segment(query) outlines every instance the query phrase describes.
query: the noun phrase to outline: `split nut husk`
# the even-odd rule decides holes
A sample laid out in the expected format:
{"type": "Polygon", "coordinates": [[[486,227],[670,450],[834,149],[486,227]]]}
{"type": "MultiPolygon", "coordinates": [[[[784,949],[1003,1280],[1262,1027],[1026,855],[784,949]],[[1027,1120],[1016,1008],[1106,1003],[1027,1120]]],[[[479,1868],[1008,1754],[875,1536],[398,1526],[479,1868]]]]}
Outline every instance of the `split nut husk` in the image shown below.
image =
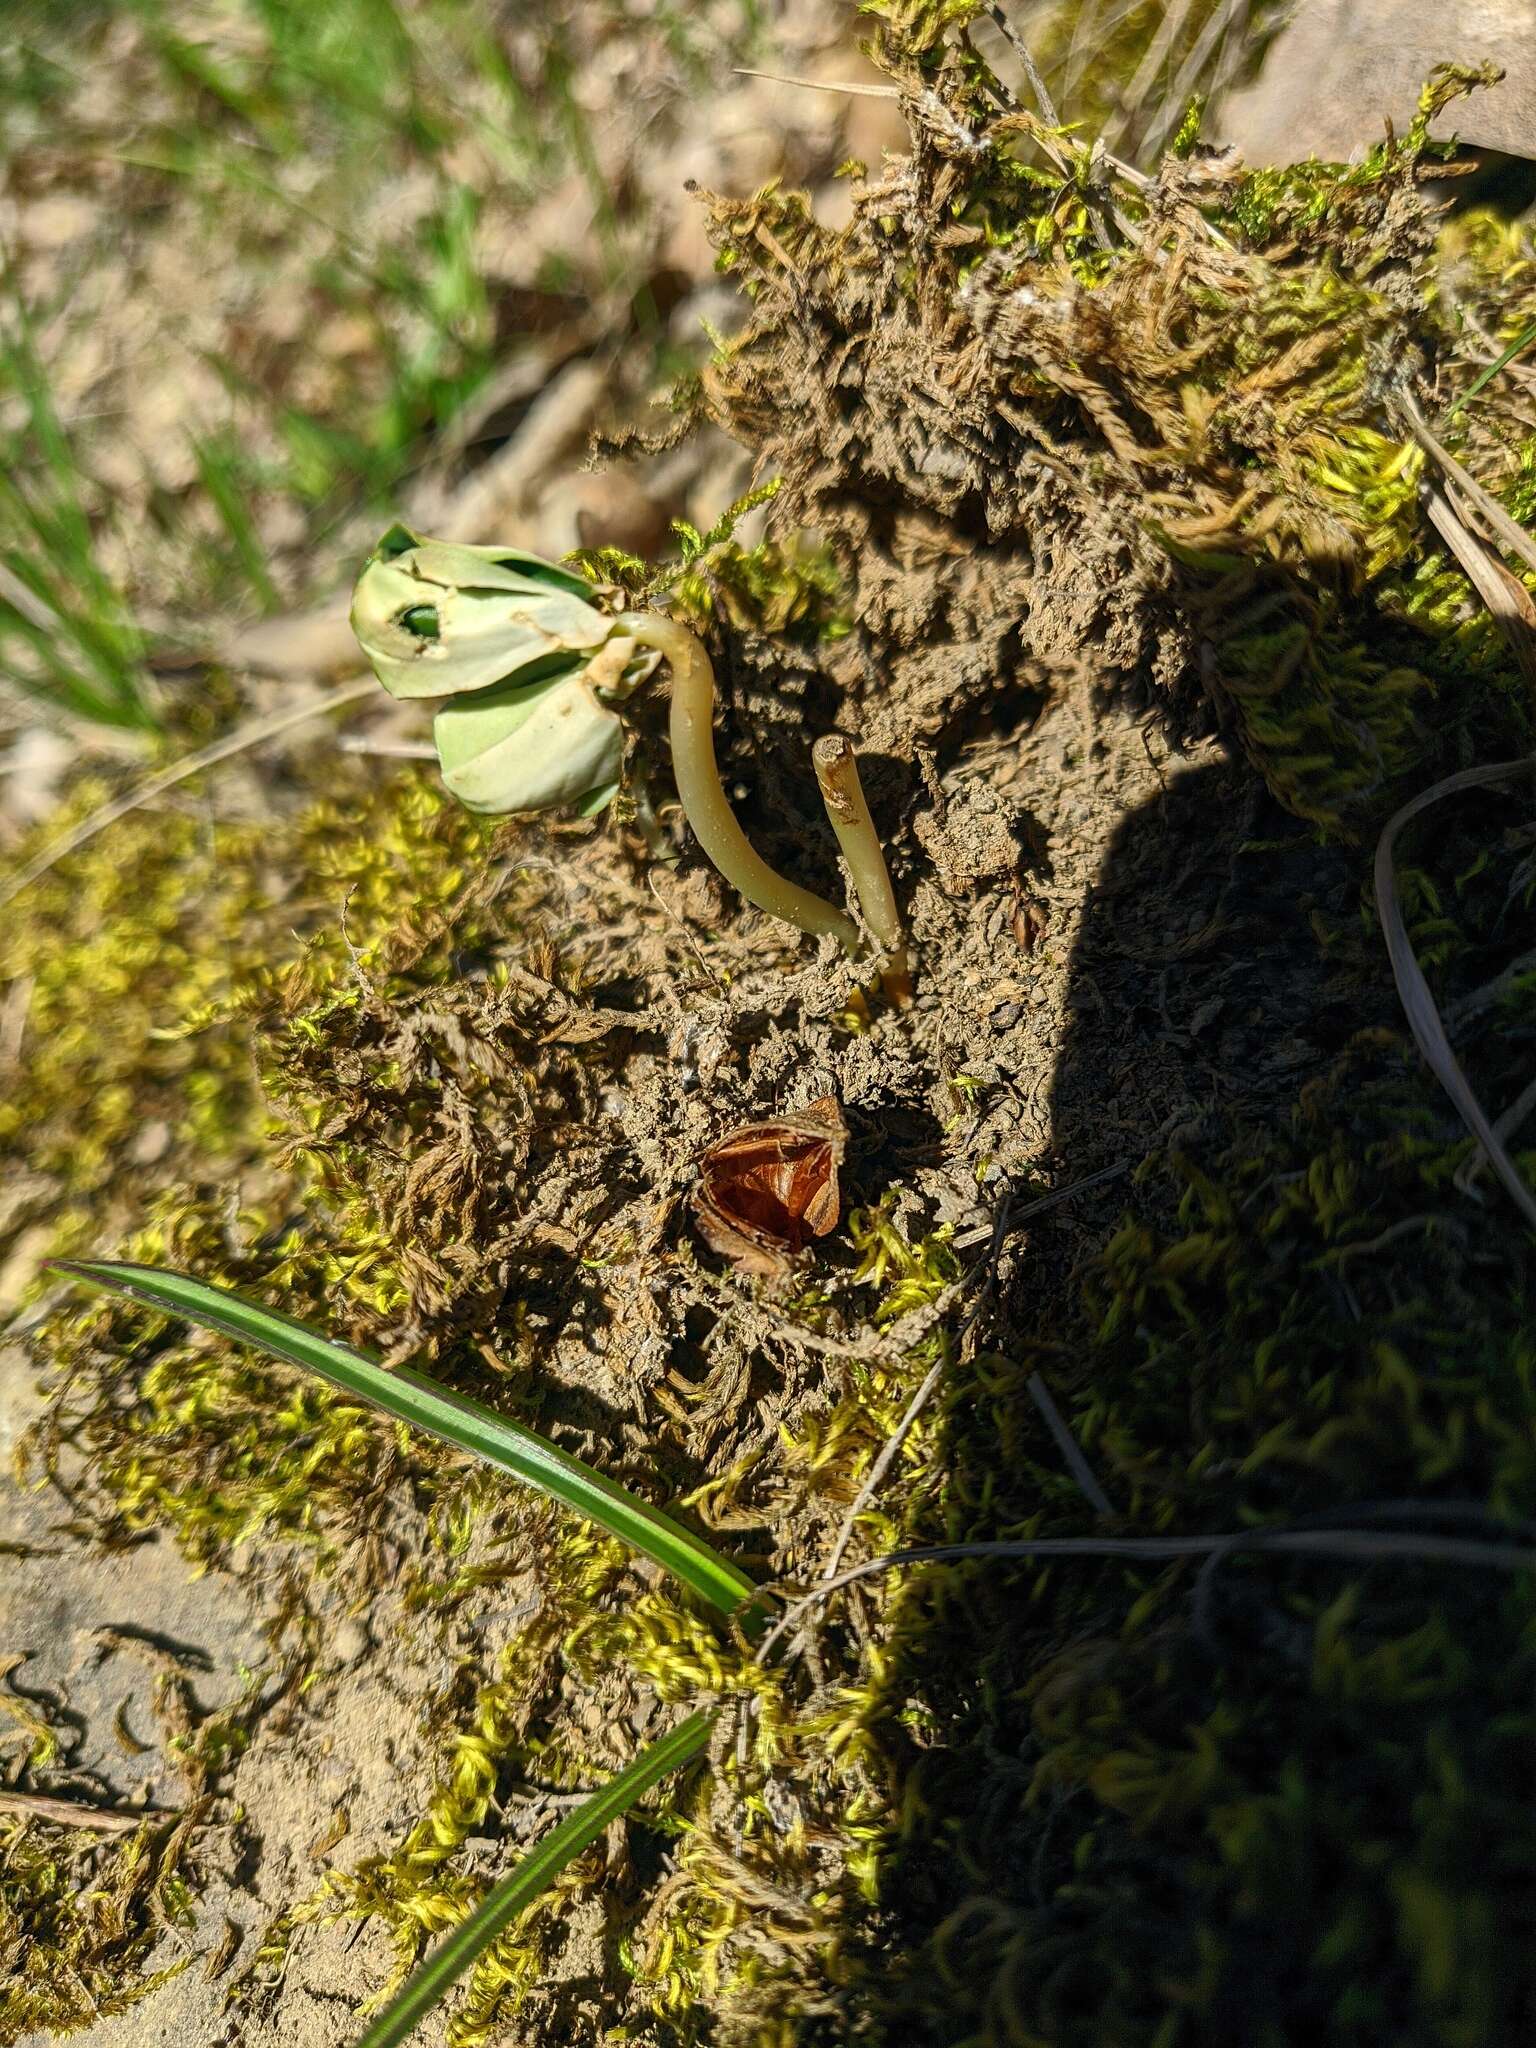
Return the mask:
{"type": "Polygon", "coordinates": [[[696,1225],[705,1242],[744,1272],[777,1278],[789,1273],[810,1238],[825,1236],[836,1227],[840,1213],[839,1173],[848,1135],[837,1099],[829,1094],[791,1115],[746,1125],[727,1134],[704,1152],[692,1204],[696,1225]]]}

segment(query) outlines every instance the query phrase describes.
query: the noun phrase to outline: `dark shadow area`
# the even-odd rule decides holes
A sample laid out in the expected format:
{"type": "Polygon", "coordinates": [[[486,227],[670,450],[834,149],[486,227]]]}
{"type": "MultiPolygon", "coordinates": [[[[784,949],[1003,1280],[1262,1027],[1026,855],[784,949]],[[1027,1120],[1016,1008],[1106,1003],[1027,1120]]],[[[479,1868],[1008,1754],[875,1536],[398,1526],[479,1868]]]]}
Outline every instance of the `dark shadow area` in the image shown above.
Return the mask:
{"type": "MultiPolygon", "coordinates": [[[[906,1579],[891,1643],[885,1736],[897,1756],[899,1836],[882,1869],[880,1941],[867,1980],[852,1962],[847,2008],[816,2037],[970,2048],[1282,2048],[1489,2048],[1529,2037],[1536,1993],[1528,1931],[1536,1911],[1536,1596],[1528,1577],[1444,1563],[1233,1558],[1197,1608],[1193,1562],[930,1565],[906,1579]]],[[[1536,1511],[1536,1413],[1528,1316],[1533,1252],[1407,1042],[1377,935],[1363,911],[1370,848],[1323,848],[1237,765],[1187,772],[1126,822],[1102,866],[1073,958],[1069,1027],[1051,1091],[1062,1186],[1121,1161],[1122,1175],[1054,1207],[1005,1241],[988,1320],[962,1346],[945,1418],[945,1500],[932,1540],[1210,1533],[1379,1502],[1411,1502],[1414,1527],[1445,1530],[1448,1502],[1498,1522],[1536,1511]],[[1028,1388],[1038,1374],[1114,1509],[1102,1519],[1074,1482],[1028,1388]]],[[[1472,798],[1416,843],[1405,885],[1413,927],[1452,1016],[1530,949],[1530,800],[1472,798]]],[[[1536,1025],[1510,1010],[1500,1031],[1488,1009],[1465,1055],[1496,1110],[1530,1081],[1536,1025]]]]}

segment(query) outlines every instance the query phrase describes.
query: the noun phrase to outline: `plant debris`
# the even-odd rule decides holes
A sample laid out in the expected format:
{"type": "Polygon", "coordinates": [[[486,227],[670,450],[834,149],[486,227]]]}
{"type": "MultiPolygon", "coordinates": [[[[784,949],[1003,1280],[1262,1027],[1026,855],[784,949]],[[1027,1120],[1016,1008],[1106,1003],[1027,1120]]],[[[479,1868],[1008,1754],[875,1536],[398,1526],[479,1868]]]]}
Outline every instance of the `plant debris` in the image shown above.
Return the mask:
{"type": "Polygon", "coordinates": [[[691,1199],[695,1221],[704,1240],[742,1272],[782,1278],[793,1269],[794,1259],[811,1237],[827,1237],[840,1218],[839,1172],[848,1135],[836,1097],[828,1094],[785,1118],[745,1125],[713,1143],[700,1160],[698,1184],[691,1199]]]}
{"type": "MultiPolygon", "coordinates": [[[[1367,850],[1401,805],[1473,762],[1527,758],[1536,710],[1521,665],[1424,496],[1429,461],[1458,525],[1529,596],[1533,570],[1478,513],[1480,492],[1523,532],[1536,520],[1536,437],[1518,361],[1478,382],[1536,314],[1528,225],[1443,208],[1444,134],[1473,75],[1437,73],[1413,122],[1344,164],[1246,168],[1180,113],[1168,155],[1139,171],[1020,104],[963,0],[880,0],[867,12],[892,99],[802,94],[884,129],[815,195],[750,176],[699,202],[721,262],[707,341],[633,475],[696,480],[665,559],[625,551],[645,522],[580,531],[579,571],[620,605],[664,602],[710,650],[721,783],[756,846],[825,893],[839,880],[807,741],[851,738],[921,978],[897,1010],[717,884],[677,815],[658,723],[637,698],[623,786],[601,821],[472,819],[416,763],[331,752],[165,812],[132,811],[37,880],[5,924],[0,1225],[7,1260],[89,1254],[176,1267],[437,1378],[682,1515],[753,1581],[818,1603],[794,1659],[770,1660],[577,1518],[378,1426],[356,1403],[137,1305],[26,1296],[24,1336],[50,1392],[32,1450],[51,1521],[14,1539],[122,1566],[174,1541],[221,1594],[243,1586],[285,1614],[260,1690],[202,1713],[200,1678],[165,1687],[192,1801],[175,1853],[8,1812],[3,1938],[58,1960],[46,2002],[0,2005],[0,2035],[83,2018],[114,1984],[161,2034],[309,2048],[350,2027],[545,1834],[560,1803],[626,1768],[674,1713],[717,1709],[707,1763],[587,1849],[475,1964],[446,2023],[452,2043],[842,2044],[1474,2048],[1516,2037],[1530,2006],[1536,1827],[1525,1793],[1536,1643],[1523,1576],[1226,1542],[1367,1501],[1512,1525],[1536,1513],[1529,1231],[1413,1045],[1370,894],[1367,850]],[[1167,1537],[1222,1544],[1219,1576],[1167,1556],[1022,1554],[1029,1544],[1167,1537]],[[872,1567],[894,1550],[1012,1544],[900,1577],[872,1567]],[[1475,492],[1405,432],[1405,392],[1475,492]],[[239,1970],[203,1982],[239,1924],[239,1970]],[[698,480],[732,446],[713,506],[698,480]]],[[[1532,1182],[1536,852],[1527,784],[1452,793],[1394,864],[1397,916],[1458,1063],[1517,1173],[1532,1182]]],[[[70,787],[62,830],[112,795],[98,773],[70,787]]]]}

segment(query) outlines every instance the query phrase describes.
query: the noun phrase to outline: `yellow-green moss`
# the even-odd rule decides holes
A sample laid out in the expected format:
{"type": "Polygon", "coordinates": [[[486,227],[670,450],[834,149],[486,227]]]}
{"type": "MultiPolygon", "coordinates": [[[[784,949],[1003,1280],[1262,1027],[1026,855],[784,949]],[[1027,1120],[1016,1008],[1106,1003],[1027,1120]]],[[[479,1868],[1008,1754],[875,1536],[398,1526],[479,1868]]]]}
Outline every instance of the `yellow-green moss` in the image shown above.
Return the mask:
{"type": "MultiPolygon", "coordinates": [[[[659,2039],[842,2040],[849,2014],[897,2039],[1107,2047],[1295,2039],[1287,1985],[1310,1983],[1316,2039],[1480,2048],[1520,1995],[1519,1966],[1495,1938],[1536,1861],[1528,1815],[1508,1790],[1530,1730],[1527,1591],[1389,1605],[1364,1581],[1286,1583],[1276,1640],[1226,1664],[1190,1636],[1176,1570],[934,1571],[867,1602],[868,1635],[807,1689],[658,1590],[617,1603],[618,1552],[569,1519],[486,1497],[446,1459],[283,1372],[115,1306],[56,1316],[43,1335],[64,1393],[55,1412],[127,1527],[169,1526],[198,1560],[259,1534],[303,1540],[344,1566],[392,1453],[429,1536],[410,1594],[419,1611],[467,1597],[537,1555],[543,1605],[494,1675],[466,1673],[430,1713],[447,1751],[442,1779],[397,1849],[338,1876],[272,1933],[268,1963],[304,1918],[376,1915],[393,1930],[400,1970],[480,1894],[459,1857],[513,1763],[583,1783],[594,1765],[569,1727],[539,1721],[556,1682],[594,1686],[623,1664],[667,1700],[715,1694],[747,1722],[734,1836],[704,1807],[670,1813],[678,1869],[627,1952],[638,1983],[631,2031],[659,2039]]],[[[470,1039],[493,998],[498,1084],[556,1116],[579,1116],[593,1084],[579,1049],[546,1046],[495,959],[506,921],[537,916],[537,890],[485,888],[490,836],[414,775],[372,781],[360,768],[332,801],[260,830],[179,814],[130,820],[38,888],[6,934],[3,970],[33,991],[0,1147],[39,1183],[28,1199],[65,1248],[109,1235],[132,1256],[188,1266],[346,1336],[422,1349],[457,1383],[520,1371],[518,1310],[476,1254],[514,1196],[484,1164],[508,1114],[473,1058],[451,1074],[470,1129],[432,1200],[397,1227],[449,1092],[443,1073],[396,1041],[393,1020],[427,998],[470,1039]],[[493,1304],[510,1356],[492,1363],[463,1341],[493,1304]]],[[[1070,349],[1016,362],[1013,391],[1056,453],[1177,565],[1177,602],[1217,655],[1213,685],[1265,782],[1290,809],[1341,839],[1378,818],[1396,780],[1458,754],[1528,747],[1532,710],[1510,662],[1416,510],[1420,458],[1387,429],[1379,365],[1411,349],[1453,395],[1476,374],[1460,314],[1506,336],[1536,303],[1530,263],[1491,222],[1458,223],[1439,250],[1412,194],[1428,155],[1422,127],[1349,169],[1312,166],[1184,195],[1216,231],[1209,271],[1168,301],[1161,349],[1136,346],[1148,296],[1180,242],[1120,194],[1138,237],[1104,251],[1086,161],[1058,176],[1024,160],[1027,123],[989,152],[944,158],[946,243],[911,251],[895,210],[865,224],[868,248],[818,229],[803,199],[774,192],[720,212],[728,268],[764,227],[804,276],[861,259],[949,317],[990,260],[1015,261],[1084,318],[1070,349]]],[[[1431,1212],[1470,1155],[1396,1038],[1361,1038],[1277,1130],[1231,1122],[1206,1158],[1149,1161],[1155,1200],[1107,1243],[1088,1276],[1069,1395],[1075,1428],[1127,1510],[1149,1525],[1220,1525],[1358,1491],[1456,1490],[1503,1513],[1533,1506],[1528,1247],[1500,1214],[1472,1247],[1431,1212]],[[1370,1319],[1349,1313],[1349,1263],[1400,1225],[1370,1319]]],[[[954,1315],[902,1356],[854,1360],[843,1392],[784,1446],[785,1491],[816,1533],[835,1528],[934,1360],[952,1368],[860,1531],[863,1543],[1079,1529],[1084,1510],[1043,1450],[1025,1391],[1031,1356],[963,1352],[954,1315]]],[[[740,627],[828,639],[849,624],[832,558],[688,535],[679,601],[740,627]]],[[[1436,973],[1486,969],[1502,919],[1534,901],[1515,844],[1403,878],[1414,933],[1436,973]]],[[[13,1911],[56,1953],[138,1990],[143,1930],[126,1912],[84,1949],[65,1881],[24,1839],[13,1911]]],[[[876,9],[912,94],[947,94],[957,119],[984,119],[979,62],[944,40],[972,5],[908,0],[876,9]]],[[[535,1984],[554,1915],[587,1882],[579,1868],[481,1963],[456,2022],[456,2042],[488,2041],[535,1984]]],[[[942,1235],[909,1246],[879,1209],[849,1221],[883,1323],[940,1300],[958,1272],[942,1235]]],[[[1536,443],[1477,401],[1456,422],[1455,445],[1521,518],[1536,512],[1536,443]]],[[[711,404],[754,449],[767,442],[772,324],[722,349],[711,404]]],[[[1529,980],[1512,983],[1492,1075],[1507,1095],[1529,1042],[1529,980]]],[[[745,1465],[699,1490],[700,1513],[729,1516],[745,1465]]],[[[604,557],[605,574],[654,582],[645,565],[604,557]]],[[[142,1884],[127,1848],[111,1882],[142,1884]]]]}
{"type": "Polygon", "coordinates": [[[103,1844],[100,1839],[7,1814],[0,1818],[0,2039],[13,2043],[41,2028],[61,2035],[130,2009],[189,1966],[187,1957],[155,1971],[146,1967],[167,1925],[185,1927],[191,1921],[183,1865],[188,1831],[170,1823],[146,1824],[125,1841],[103,1844]]]}

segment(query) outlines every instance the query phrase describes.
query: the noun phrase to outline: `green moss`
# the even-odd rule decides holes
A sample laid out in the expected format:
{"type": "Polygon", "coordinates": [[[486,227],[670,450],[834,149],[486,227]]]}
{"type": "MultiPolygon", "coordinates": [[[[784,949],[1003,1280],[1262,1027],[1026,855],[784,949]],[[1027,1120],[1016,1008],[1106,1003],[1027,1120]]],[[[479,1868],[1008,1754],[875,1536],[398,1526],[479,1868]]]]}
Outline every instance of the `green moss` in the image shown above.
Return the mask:
{"type": "MultiPolygon", "coordinates": [[[[1421,510],[1422,455],[1393,419],[1392,384],[1404,371],[1436,368],[1449,394],[1470,384],[1493,338],[1515,334],[1536,310],[1528,262],[1507,229],[1477,215],[1456,224],[1442,246],[1419,188],[1445,156],[1425,124],[1481,75],[1443,66],[1427,85],[1417,120],[1352,166],[1311,163],[1269,173],[1173,162],[1154,196],[1105,172],[1070,134],[1055,139],[1063,169],[1040,164],[1033,117],[1004,112],[962,65],[937,97],[922,67],[943,24],[923,10],[893,26],[884,61],[912,92],[919,146],[891,212],[877,186],[840,231],[819,227],[802,196],[771,187],[749,199],[712,202],[712,233],[749,267],[756,315],[718,354],[698,398],[706,413],[783,471],[785,514],[831,535],[851,613],[877,667],[899,655],[862,585],[869,526],[932,525],[938,561],[977,548],[978,506],[946,479],[971,475],[991,548],[1028,550],[1039,538],[1041,510],[1022,482],[1046,460],[1098,501],[1081,523],[1092,541],[1116,533],[1149,615],[1176,618],[1190,656],[1183,690],[1218,703],[1273,792],[1295,813],[1342,837],[1360,832],[1404,774],[1427,770],[1469,712],[1469,676],[1493,744],[1507,753],[1530,743],[1529,694],[1421,510]],[[865,393],[864,409],[828,439],[804,395],[827,378],[865,393]],[[944,387],[958,354],[966,362],[964,404],[919,426],[905,399],[914,383],[944,387]],[[1175,575],[1159,578],[1139,542],[1163,548],[1175,575]],[[915,237],[898,221],[943,220],[945,232],[915,237]]],[[[1530,439],[1481,396],[1453,428],[1464,459],[1513,508],[1533,496],[1530,439]]]]}
{"type": "MultiPolygon", "coordinates": [[[[536,1559],[539,1613],[491,1673],[465,1668],[425,1712],[443,1771],[397,1847],[338,1874],[270,1931],[269,1969],[307,1919],[374,1917],[390,1928],[400,1972],[481,1893],[471,1846],[512,1772],[583,1784],[600,1764],[572,1706],[639,1681],[666,1700],[714,1696],[743,1720],[717,1761],[718,1802],[662,1812],[675,1866],[625,1934],[634,2001],[615,2023],[653,2041],[1043,2043],[1061,2048],[1346,2039],[1355,2048],[1479,2048],[1506,2033],[1527,1986],[1507,1931],[1532,1893],[1536,1849],[1517,1783],[1533,1670],[1528,1587],[1234,1560],[1224,1579],[1215,1648],[1191,1625],[1182,1570],[940,1568],[869,1595],[773,1672],[659,1589],[622,1599],[615,1548],[256,1359],[105,1302],[51,1318],[41,1336],[60,1388],[50,1428],[84,1452],[109,1521],[167,1528],[201,1562],[261,1535],[363,1579],[385,1471],[425,1533],[405,1596],[427,1618],[496,1589],[536,1559]]],[[[1532,265],[1504,228],[1474,217],[1437,239],[1414,188],[1437,161],[1420,127],[1361,163],[1183,184],[1159,215],[1072,147],[1066,172],[1041,169],[1028,120],[971,143],[994,111],[974,49],[953,39],[973,5],[875,8],[919,121],[918,204],[875,199],[838,235],[781,190],[716,208],[722,247],[761,312],[688,396],[757,453],[776,454],[805,387],[786,371],[782,265],[841,291],[813,345],[858,353],[902,317],[967,361],[1001,506],[1028,455],[1063,465],[1196,656],[1174,709],[1207,685],[1272,793],[1339,845],[1372,829],[1406,777],[1531,745],[1529,693],[1418,511],[1421,463],[1384,410],[1383,364],[1435,365],[1448,395],[1477,374],[1466,316],[1497,338],[1536,312],[1532,265]],[[1029,295],[1055,309],[990,357],[981,345],[1029,295]],[[995,329],[966,309],[996,290],[995,329]]],[[[352,1339],[422,1354],[451,1383],[539,1406],[522,1266],[506,1250],[561,1130],[594,1112],[605,1078],[594,1054],[549,1027],[582,978],[547,937],[537,869],[413,775],[380,784],[326,759],[342,788],[276,830],[136,816],[40,886],[5,933],[4,973],[33,992],[1,1144],[57,1241],[188,1267],[352,1339]]],[[[1283,1118],[1210,1124],[1197,1157],[1161,1152],[1142,1166],[1135,1213],[1005,1353],[965,1342],[944,1233],[910,1244],[880,1207],[849,1218],[875,1331],[930,1310],[922,1342],[859,1354],[778,1443],[708,1477],[690,1503],[705,1521],[789,1530],[786,1571],[812,1573],[932,1364],[947,1371],[857,1536],[871,1550],[930,1538],[1080,1532],[1087,1512],[1042,1436],[1026,1383],[1049,1355],[1083,1447],[1137,1527],[1223,1528],[1361,1494],[1455,1496],[1513,1515],[1536,1502],[1528,1244],[1490,1203],[1471,1230],[1446,1194],[1471,1154],[1395,1034],[1363,1033],[1283,1118]]],[[[632,597],[666,591],[695,618],[817,643],[860,629],[857,551],[738,545],[726,526],[658,568],[609,554],[590,564],[632,597]]],[[[84,1931],[86,1862],[54,1860],[22,1831],[0,1931],[124,2000],[147,1989],[146,1843],[101,1859],[120,1910],[84,1931]]],[[[1415,944],[1453,992],[1498,973],[1534,889],[1515,833],[1494,849],[1470,833],[1402,878],[1415,944]]],[[[581,1865],[480,1964],[454,2024],[456,2043],[490,2041],[535,1994],[566,1906],[593,1884],[581,1865]]],[[[1536,442],[1480,395],[1456,421],[1457,450],[1520,517],[1536,514],[1536,442]]],[[[1511,1100],[1529,1073],[1531,975],[1512,975],[1478,1061],[1491,1099],[1511,1100]]],[[[920,475],[838,475],[839,504],[933,512],[920,475]]],[[[1374,1016],[1386,992],[1351,931],[1322,935],[1374,1016]]],[[[969,558],[1029,540],[1024,501],[996,535],[961,534],[969,558]]],[[[205,1731],[192,1762],[216,1776],[239,1743],[239,1725],[205,1731]]]]}
{"type": "Polygon", "coordinates": [[[0,1817],[0,2043],[14,2044],[42,2029],[63,2035],[132,2008],[188,1966],[187,1958],[155,1971],[148,1964],[167,1927],[189,1925],[183,1870],[188,1830],[169,1824],[143,1827],[123,1841],[108,1845],[88,1834],[5,1814],[0,1817]]]}
{"type": "MultiPolygon", "coordinates": [[[[1532,1742],[1536,1609],[1529,1578],[1416,1567],[1236,1560],[1223,1567],[1207,1612],[1192,1606],[1190,1567],[937,1567],[911,1584],[888,1624],[884,1742],[900,1756],[896,1723],[914,1692],[930,1703],[880,1855],[882,1904],[902,1918],[865,1993],[883,2016],[878,2036],[905,2041],[1092,2044],[1338,2041],[1471,2048],[1509,2038],[1531,1993],[1529,1954],[1510,1935],[1536,1895],[1536,1837],[1517,1762],[1532,1742]],[[897,1980],[878,1974],[924,1930],[897,1980]]],[[[1201,1160],[1169,1151],[1145,1164],[1137,1207],[1086,1272],[1078,1328],[1052,1316],[1038,1340],[1089,1461],[1136,1528],[1234,1528],[1363,1501],[1411,1501],[1431,1527],[1437,1502],[1468,1503],[1504,1522],[1536,1506],[1536,1355],[1525,1310],[1532,1249],[1514,1211],[1494,1199],[1475,1211],[1453,1184],[1472,1152],[1399,1033],[1363,1032],[1272,1129],[1233,1120],[1201,1160]]],[[[944,1450],[946,1534],[1020,1536],[1083,1530],[1084,1507],[1043,1464],[1022,1391],[1027,1359],[978,1361],[955,1387],[944,1450]]],[[[1443,1000],[1481,988],[1508,966],[1510,908],[1533,901],[1518,831],[1498,850],[1470,805],[1436,844],[1432,873],[1406,877],[1409,918],[1443,1000]]],[[[1501,975],[1498,1013],[1468,1055],[1492,1100],[1518,1094],[1533,1040],[1514,975],[1501,975]]]]}
{"type": "MultiPolygon", "coordinates": [[[[180,1030],[186,1016],[206,1006],[228,980],[227,959],[238,954],[261,895],[261,836],[250,828],[222,827],[210,840],[193,817],[140,815],[36,886],[6,920],[0,974],[29,989],[18,1072],[0,1104],[0,1147],[23,1151],[30,1171],[65,1181],[81,1212],[121,1169],[132,1138],[163,1122],[165,1143],[181,1140],[216,1151],[229,1132],[249,1130],[256,1112],[247,1066],[229,1035],[211,1031],[193,1044],[180,1030]]],[[[57,830],[94,809],[104,791],[91,782],[78,789],[57,830]]]]}
{"type": "MultiPolygon", "coordinates": [[[[61,1250],[100,1240],[105,1218],[120,1217],[125,1255],[193,1270],[359,1337],[371,1336],[406,1297],[396,1240],[360,1195],[312,1208],[302,1229],[293,1222],[325,1105],[295,1101],[288,1130],[274,1120],[282,1074],[357,1015],[368,972],[393,996],[438,971],[450,930],[473,943],[464,897],[482,885],[469,862],[487,833],[415,777],[301,815],[277,854],[268,832],[222,827],[211,838],[135,818],[30,898],[9,934],[11,971],[35,979],[8,1135],[30,1171],[64,1177],[36,1201],[61,1250]],[[167,1188],[165,1155],[198,1175],[167,1188]],[[157,1135],[154,1156],[135,1168],[145,1126],[157,1135]]],[[[43,1453],[67,1438],[84,1451],[126,1528],[169,1525],[195,1558],[208,1559],[263,1532],[305,1536],[353,1528],[381,1460],[382,1438],[355,1407],[251,1356],[192,1333],[165,1344],[162,1320],[112,1306],[71,1304],[43,1335],[61,1386],[43,1453]]]]}
{"type": "MultiPolygon", "coordinates": [[[[676,1854],[677,1876],[630,1945],[638,2011],[623,2037],[682,2044],[710,2039],[723,2026],[727,2038],[789,2044],[826,2003],[827,1987],[847,1979],[841,1955],[849,1933],[876,1900],[888,1815],[890,1666],[882,1643],[869,1641],[862,1671],[846,1674],[809,1704],[797,1695],[792,1659],[765,1668],[723,1647],[692,1617],[652,1598],[579,1631],[574,1645],[603,1665],[621,1657],[668,1697],[724,1696],[745,1720],[742,1737],[720,1760],[733,1789],[729,1834],[704,1815],[686,1816],[676,1854]]],[[[942,1326],[917,1344],[853,1366],[844,1393],[824,1417],[814,1417],[785,1444],[785,1478],[801,1500],[820,1504],[831,1528],[837,1528],[931,1366],[953,1341],[942,1326]]],[[[943,1297],[958,1274],[944,1231],[912,1245],[881,1207],[850,1216],[861,1278],[878,1298],[874,1323],[887,1326],[943,1297]]],[[[863,1539],[876,1551],[908,1542],[930,1521],[942,1483],[943,1426],[930,1413],[906,1437],[901,1464],[860,1520],[863,1539]]],[[[706,1489],[709,1511],[728,1520],[743,1472],[723,1475],[706,1489]]]]}
{"type": "MultiPolygon", "coordinates": [[[[184,1952],[196,1923],[195,1896],[201,1883],[197,1841],[214,1793],[246,1744],[268,1672],[251,1673],[243,1697],[216,1713],[203,1713],[175,1661],[165,1657],[155,1685],[153,1710],[168,1734],[165,1749],[185,1787],[186,1803],[180,1815],[150,1819],[128,1832],[108,1834],[15,1807],[0,1813],[0,2044],[73,2033],[133,2007],[185,1970],[193,1958],[184,1952]]],[[[0,1691],[0,1704],[32,1737],[26,1768],[46,1772],[63,1761],[73,1739],[26,1701],[0,1691]]],[[[225,1830],[240,1828],[238,1813],[225,1819],[225,1830]]]]}
{"type": "MultiPolygon", "coordinates": [[[[578,1714],[547,1722],[541,1706],[557,1673],[567,1700],[583,1685],[611,1701],[617,1665],[645,1678],[666,1701],[732,1694],[770,1704],[779,1699],[778,1681],[751,1664],[744,1645],[723,1646],[713,1625],[659,1591],[615,1602],[631,1564],[620,1546],[533,1503],[503,1503],[499,1546],[522,1561],[538,1558],[538,1609],[486,1681],[467,1663],[443,1697],[429,1704],[428,1720],[444,1748],[444,1766],[419,1818],[394,1849],[332,1876],[268,1928],[245,1999],[261,1999],[263,1981],[276,1981],[296,1930],[309,1922],[378,1919],[392,1932],[397,1967],[376,1997],[381,2004],[397,1989],[429,1943],[458,1923],[484,1893],[488,1881],[473,1869],[455,1868],[468,1842],[493,1830],[500,1799],[517,1798],[520,1779],[558,1790],[583,1788],[614,1766],[594,1753],[578,1714]]],[[[470,1972],[449,2026],[451,2048],[482,2048],[501,2034],[547,1975],[567,1910],[590,1886],[590,1871],[578,1863],[508,1930],[470,1972]]],[[[681,1818],[664,1806],[659,1825],[674,1832],[681,1818]]]]}

